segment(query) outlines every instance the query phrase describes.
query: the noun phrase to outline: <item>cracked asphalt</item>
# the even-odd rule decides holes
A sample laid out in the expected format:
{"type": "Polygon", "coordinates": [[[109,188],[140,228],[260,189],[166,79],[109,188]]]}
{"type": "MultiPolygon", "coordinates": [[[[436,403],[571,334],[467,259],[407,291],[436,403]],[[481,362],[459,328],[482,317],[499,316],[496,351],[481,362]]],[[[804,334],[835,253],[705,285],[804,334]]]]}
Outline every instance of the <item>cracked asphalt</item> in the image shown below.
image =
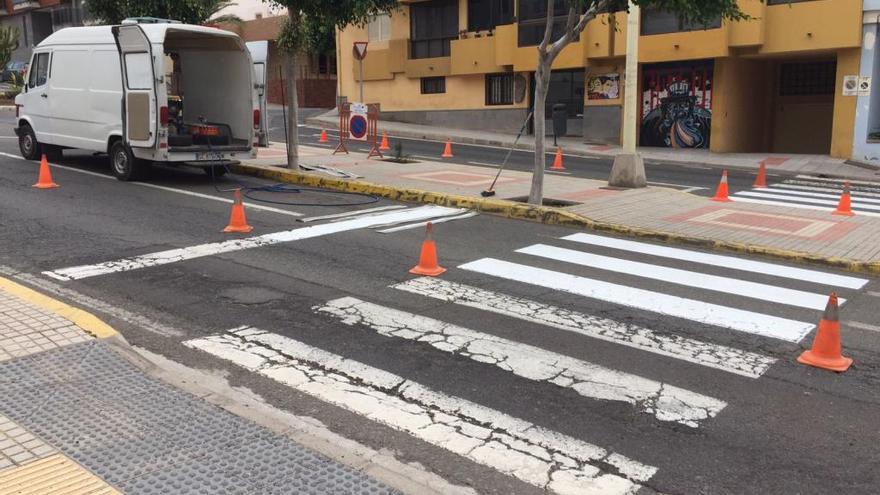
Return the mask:
{"type": "MultiPolygon", "coordinates": [[[[234,386],[250,389],[276,408],[317,419],[335,432],[485,494],[536,494],[555,489],[560,470],[570,469],[586,476],[593,468],[663,494],[816,493],[876,493],[880,478],[877,466],[880,437],[880,333],[844,327],[844,351],[857,362],[845,375],[809,369],[793,361],[813,337],[796,344],[457,269],[459,265],[489,256],[611,282],[800,321],[817,322],[821,312],[628,275],[529,257],[514,250],[539,243],[561,246],[572,230],[481,215],[435,226],[440,261],[449,271],[439,280],[480,289],[465,295],[428,282],[415,283],[407,271],[416,263],[423,234],[418,228],[385,235],[367,229],[257,247],[78,280],[52,280],[42,272],[89,264],[104,264],[172,249],[237,239],[220,233],[230,216],[228,203],[88,175],[109,173],[105,157],[70,152],[59,162],[75,170],[53,169],[60,190],[35,191],[36,164],[0,154],[0,262],[4,274],[98,314],[121,332],[130,343],[194,368],[220,370],[234,386]],[[254,369],[241,367],[183,342],[225,336],[242,327],[257,328],[402,379],[376,387],[340,368],[332,371],[363,390],[390,392],[428,406],[428,391],[499,412],[533,427],[530,433],[486,423],[477,416],[467,427],[449,402],[433,406],[446,416],[425,416],[439,435],[462,440],[446,445],[426,434],[400,429],[327,399],[326,390],[288,384],[254,369]],[[452,343],[419,332],[413,321],[399,321],[382,332],[361,318],[351,322],[319,309],[343,298],[351,298],[447,324],[436,333],[450,339],[449,328],[479,332],[479,339],[452,343]],[[718,402],[692,425],[660,417],[644,408],[671,387],[718,402]],[[559,379],[572,362],[623,374],[602,383],[626,384],[617,391],[633,400],[597,398],[559,379]],[[600,448],[594,456],[578,457],[549,449],[535,432],[557,435],[600,448]],[[534,470],[523,472],[487,466],[495,448],[536,458],[534,470]],[[643,399],[631,376],[662,385],[643,399]],[[657,468],[651,477],[629,467],[657,468]],[[620,457],[633,462],[621,469],[620,457]]],[[[880,282],[872,278],[863,289],[839,291],[849,301],[841,310],[841,319],[879,325],[880,282]]],[[[152,172],[149,183],[226,198],[200,170],[159,168],[152,172]]],[[[304,227],[294,217],[249,209],[252,237],[304,227]]],[[[331,377],[329,361],[311,362],[279,354],[266,368],[288,367],[313,378],[331,377]]],[[[0,152],[18,155],[8,114],[3,113],[0,152]]],[[[345,201],[343,196],[303,192],[286,196],[291,202],[345,201]]],[[[338,213],[355,207],[282,207],[308,216],[338,213]]],[[[822,293],[835,289],[798,280],[785,280],[786,288],[822,293]]],[[[632,254],[632,259],[689,270],[693,265],[632,254]]],[[[218,189],[265,182],[236,176],[223,178],[218,189]]],[[[781,285],[776,277],[753,273],[748,280],[781,285]]],[[[732,271],[722,266],[704,266],[703,272],[730,276],[732,271]]],[[[598,254],[621,256],[605,248],[594,249],[598,254]]],[[[384,200],[362,208],[392,204],[384,200]]],[[[667,404],[681,409],[686,401],[667,404]]]]}

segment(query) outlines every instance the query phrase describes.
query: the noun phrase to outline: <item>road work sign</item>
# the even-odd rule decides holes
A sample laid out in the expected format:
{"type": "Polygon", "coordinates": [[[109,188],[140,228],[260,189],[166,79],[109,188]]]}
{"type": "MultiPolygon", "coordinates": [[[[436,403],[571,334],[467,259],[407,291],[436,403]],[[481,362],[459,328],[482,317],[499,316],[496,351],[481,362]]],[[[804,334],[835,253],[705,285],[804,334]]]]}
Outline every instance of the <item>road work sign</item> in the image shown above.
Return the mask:
{"type": "Polygon", "coordinates": [[[368,110],[367,105],[360,103],[351,103],[349,121],[349,126],[350,136],[352,140],[367,141],[368,133],[368,110]]]}

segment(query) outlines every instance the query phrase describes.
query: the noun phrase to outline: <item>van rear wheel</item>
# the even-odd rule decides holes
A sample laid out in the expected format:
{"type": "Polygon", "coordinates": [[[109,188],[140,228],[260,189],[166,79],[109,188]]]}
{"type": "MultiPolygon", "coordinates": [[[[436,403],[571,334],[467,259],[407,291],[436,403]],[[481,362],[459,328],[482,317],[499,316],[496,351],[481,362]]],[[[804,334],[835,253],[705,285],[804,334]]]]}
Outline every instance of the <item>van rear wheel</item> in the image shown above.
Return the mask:
{"type": "Polygon", "coordinates": [[[23,157],[28,160],[37,160],[41,158],[42,146],[38,141],[32,128],[27,124],[23,124],[19,130],[19,143],[20,151],[23,157]]]}
{"type": "Polygon", "coordinates": [[[135,158],[131,152],[130,148],[119,139],[111,146],[110,153],[111,168],[114,176],[121,181],[127,181],[136,180],[141,174],[143,167],[141,161],[135,158]]]}

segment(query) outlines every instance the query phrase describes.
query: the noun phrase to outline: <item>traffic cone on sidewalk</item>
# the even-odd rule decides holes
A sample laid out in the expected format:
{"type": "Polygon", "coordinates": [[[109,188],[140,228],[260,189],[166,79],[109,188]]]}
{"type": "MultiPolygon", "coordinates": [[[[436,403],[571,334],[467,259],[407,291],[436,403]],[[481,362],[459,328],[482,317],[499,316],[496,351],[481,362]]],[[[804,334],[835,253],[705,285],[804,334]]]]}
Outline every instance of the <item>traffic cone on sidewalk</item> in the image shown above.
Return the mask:
{"type": "Polygon", "coordinates": [[[563,157],[561,147],[558,147],[555,157],[554,162],[550,168],[550,170],[557,171],[564,171],[565,169],[563,165],[563,157]]]}
{"type": "Polygon", "coordinates": [[[447,270],[438,265],[436,246],[435,242],[432,237],[433,224],[429,222],[426,227],[426,237],[423,242],[418,265],[410,270],[409,273],[428,276],[438,276],[447,270]]]}
{"type": "Polygon", "coordinates": [[[222,231],[226,233],[247,233],[252,231],[253,227],[248,225],[246,219],[245,212],[240,189],[236,189],[234,195],[234,202],[232,208],[228,226],[222,231]]]}
{"type": "Polygon", "coordinates": [[[328,135],[325,129],[322,129],[322,131],[319,138],[319,143],[325,143],[329,142],[328,135]]]}
{"type": "Polygon", "coordinates": [[[712,201],[723,202],[729,202],[731,201],[728,196],[728,173],[726,169],[723,171],[721,180],[718,187],[715,195],[712,199],[712,201]]]}
{"type": "Polygon", "coordinates": [[[851,202],[850,185],[848,181],[844,183],[844,188],[838,204],[837,209],[833,213],[833,215],[854,216],[855,214],[852,210],[851,206],[851,202]]]}
{"type": "Polygon", "coordinates": [[[380,151],[387,151],[391,149],[389,145],[387,134],[387,132],[383,131],[383,133],[381,141],[379,148],[380,151]]]}
{"type": "Polygon", "coordinates": [[[46,155],[44,153],[41,159],[38,178],[38,182],[31,187],[43,189],[57,188],[61,186],[55,183],[54,184],[51,174],[46,155]]]}
{"type": "Polygon", "coordinates": [[[766,177],[766,166],[765,161],[761,161],[757,177],[753,185],[753,188],[767,188],[766,177]]]}
{"type": "Polygon", "coordinates": [[[451,158],[453,157],[451,140],[447,139],[444,150],[441,156],[443,158],[451,158]]]}
{"type": "Polygon", "coordinates": [[[853,363],[853,359],[841,355],[840,324],[838,314],[838,299],[836,294],[832,292],[822,318],[819,323],[818,330],[811,349],[802,353],[797,359],[799,363],[833,371],[842,372],[847,370],[853,363]]]}

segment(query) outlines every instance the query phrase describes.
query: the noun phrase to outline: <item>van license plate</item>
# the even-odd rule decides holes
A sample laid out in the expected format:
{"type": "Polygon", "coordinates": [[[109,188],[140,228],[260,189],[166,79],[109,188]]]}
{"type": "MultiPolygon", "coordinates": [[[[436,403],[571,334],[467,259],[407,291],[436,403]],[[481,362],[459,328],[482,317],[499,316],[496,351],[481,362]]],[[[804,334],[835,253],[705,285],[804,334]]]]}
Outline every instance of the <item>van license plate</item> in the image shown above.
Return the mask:
{"type": "Polygon", "coordinates": [[[196,160],[201,161],[221,161],[223,158],[221,153],[217,152],[196,152],[196,160]]]}

